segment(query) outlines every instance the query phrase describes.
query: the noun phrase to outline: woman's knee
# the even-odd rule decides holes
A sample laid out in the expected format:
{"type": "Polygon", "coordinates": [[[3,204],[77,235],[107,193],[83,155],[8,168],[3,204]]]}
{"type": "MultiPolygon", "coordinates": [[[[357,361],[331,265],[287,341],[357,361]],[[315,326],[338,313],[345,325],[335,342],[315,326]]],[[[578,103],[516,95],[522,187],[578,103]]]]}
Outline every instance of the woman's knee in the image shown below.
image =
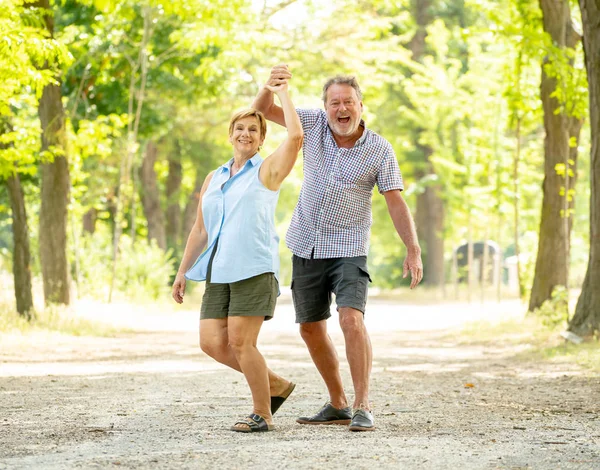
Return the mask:
{"type": "Polygon", "coordinates": [[[220,339],[216,338],[209,338],[200,336],[200,347],[203,352],[209,356],[216,359],[227,354],[228,344],[220,339]]]}
{"type": "Polygon", "coordinates": [[[262,317],[246,317],[241,316],[237,317],[233,317],[230,322],[228,332],[228,346],[237,354],[246,350],[256,348],[258,336],[263,321],[264,321],[262,317]]]}
{"type": "Polygon", "coordinates": [[[253,347],[254,345],[253,339],[246,336],[242,334],[230,334],[228,341],[228,346],[233,350],[236,355],[238,355],[243,352],[243,351],[253,347]]]}

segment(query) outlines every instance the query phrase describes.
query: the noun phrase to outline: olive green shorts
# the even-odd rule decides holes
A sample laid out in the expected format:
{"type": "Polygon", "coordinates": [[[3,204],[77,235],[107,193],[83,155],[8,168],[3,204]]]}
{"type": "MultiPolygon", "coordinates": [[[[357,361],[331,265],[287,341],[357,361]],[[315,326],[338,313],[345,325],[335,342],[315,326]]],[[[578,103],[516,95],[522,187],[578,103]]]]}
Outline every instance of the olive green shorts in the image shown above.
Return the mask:
{"type": "Polygon", "coordinates": [[[264,273],[253,277],[232,283],[217,284],[207,281],[202,302],[200,319],[222,319],[232,316],[264,316],[266,321],[273,317],[278,293],[278,282],[273,273],[264,273]]]}

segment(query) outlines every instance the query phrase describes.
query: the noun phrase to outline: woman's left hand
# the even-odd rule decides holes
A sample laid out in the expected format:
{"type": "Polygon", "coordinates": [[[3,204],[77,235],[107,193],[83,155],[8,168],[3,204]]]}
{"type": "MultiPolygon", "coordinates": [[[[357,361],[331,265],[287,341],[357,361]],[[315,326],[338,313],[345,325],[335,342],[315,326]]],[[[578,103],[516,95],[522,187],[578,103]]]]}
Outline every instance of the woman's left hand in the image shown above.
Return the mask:
{"type": "Polygon", "coordinates": [[[288,84],[287,80],[281,82],[274,85],[266,84],[265,87],[266,88],[270,91],[276,94],[283,92],[286,92],[288,89],[288,84]]]}

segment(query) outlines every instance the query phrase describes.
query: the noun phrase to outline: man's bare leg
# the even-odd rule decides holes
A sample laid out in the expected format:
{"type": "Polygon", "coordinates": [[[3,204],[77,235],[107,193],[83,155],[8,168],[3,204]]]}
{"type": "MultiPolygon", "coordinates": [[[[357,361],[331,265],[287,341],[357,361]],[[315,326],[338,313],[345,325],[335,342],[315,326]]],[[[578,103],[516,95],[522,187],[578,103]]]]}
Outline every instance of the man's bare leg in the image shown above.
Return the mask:
{"type": "Polygon", "coordinates": [[[307,346],[312,359],[314,363],[326,384],[329,393],[332,406],[339,409],[346,408],[348,405],[344,391],[342,381],[339,370],[339,362],[336,350],[327,332],[326,320],[322,320],[317,322],[309,322],[300,324],[300,333],[307,346]]]}
{"type": "Polygon", "coordinates": [[[347,360],[349,364],[355,392],[355,398],[353,404],[353,408],[364,408],[370,411],[369,396],[369,386],[372,363],[372,349],[370,339],[364,323],[363,314],[361,311],[348,307],[339,307],[339,313],[340,325],[345,338],[347,360]]]}

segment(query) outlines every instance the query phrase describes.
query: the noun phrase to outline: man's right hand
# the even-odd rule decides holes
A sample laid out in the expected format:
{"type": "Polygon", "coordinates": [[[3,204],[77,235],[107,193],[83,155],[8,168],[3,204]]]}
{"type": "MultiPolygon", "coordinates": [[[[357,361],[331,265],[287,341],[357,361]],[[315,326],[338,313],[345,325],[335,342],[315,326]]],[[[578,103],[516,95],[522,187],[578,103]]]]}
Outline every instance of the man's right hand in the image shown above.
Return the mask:
{"type": "Polygon", "coordinates": [[[267,85],[272,87],[276,87],[278,85],[286,83],[292,76],[291,72],[290,72],[288,67],[284,63],[279,65],[275,66],[271,69],[271,74],[266,84],[267,85]]]}

